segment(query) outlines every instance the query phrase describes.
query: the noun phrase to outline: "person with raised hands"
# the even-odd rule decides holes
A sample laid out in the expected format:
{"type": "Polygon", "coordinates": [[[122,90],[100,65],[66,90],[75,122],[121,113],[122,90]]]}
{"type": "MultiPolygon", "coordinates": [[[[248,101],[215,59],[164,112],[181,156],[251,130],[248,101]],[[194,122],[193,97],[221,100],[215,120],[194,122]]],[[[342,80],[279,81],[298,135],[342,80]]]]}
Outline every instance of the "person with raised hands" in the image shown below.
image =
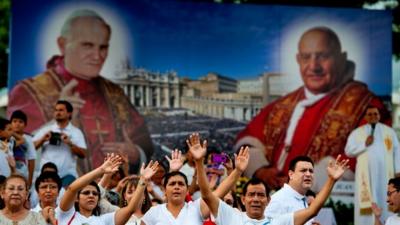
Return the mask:
{"type": "Polygon", "coordinates": [[[124,225],[129,219],[132,214],[139,206],[142,194],[148,181],[154,174],[158,166],[158,162],[153,163],[152,160],[146,167],[142,166],[142,172],[138,187],[135,192],[131,200],[126,207],[121,208],[114,212],[100,215],[98,203],[99,203],[100,190],[97,183],[93,181],[106,173],[112,173],[118,170],[118,168],[121,164],[121,160],[120,156],[113,154],[108,154],[103,164],[99,167],[84,175],[73,182],[66,190],[61,200],[58,210],[58,225],[80,225],[84,224],[91,225],[124,225]]]}
{"type": "Polygon", "coordinates": [[[310,207],[290,213],[283,214],[279,217],[271,218],[264,215],[264,211],[267,204],[267,195],[266,191],[267,187],[262,181],[256,178],[250,179],[246,184],[243,191],[241,199],[245,206],[247,212],[240,212],[228,205],[213,194],[209,187],[205,171],[201,162],[203,159],[205,154],[204,149],[197,147],[199,148],[193,148],[194,152],[192,152],[196,159],[196,168],[198,172],[198,180],[203,200],[206,202],[211,212],[216,218],[216,223],[219,225],[267,224],[272,225],[301,225],[316,215],[321,208],[328,197],[336,181],[341,177],[348,167],[348,160],[341,160],[339,155],[334,163],[332,160],[328,165],[327,170],[329,177],[325,184],[310,207]]]}
{"type": "MultiPolygon", "coordinates": [[[[172,225],[182,224],[189,225],[202,225],[204,218],[208,218],[210,216],[210,212],[205,202],[201,199],[189,202],[185,202],[185,197],[188,192],[188,185],[186,176],[178,170],[182,167],[183,161],[179,159],[179,152],[173,151],[169,163],[176,162],[176,165],[172,166],[174,171],[167,173],[164,178],[164,183],[166,199],[166,203],[152,207],[142,218],[141,225],[157,225],[155,224],[172,225]]],[[[223,197],[228,193],[247,166],[249,158],[248,149],[243,148],[235,160],[236,166],[235,170],[224,180],[214,192],[216,196],[223,197]]],[[[193,133],[186,142],[191,152],[196,152],[198,148],[205,152],[207,151],[207,142],[205,139],[201,145],[199,134],[193,133]]]]}

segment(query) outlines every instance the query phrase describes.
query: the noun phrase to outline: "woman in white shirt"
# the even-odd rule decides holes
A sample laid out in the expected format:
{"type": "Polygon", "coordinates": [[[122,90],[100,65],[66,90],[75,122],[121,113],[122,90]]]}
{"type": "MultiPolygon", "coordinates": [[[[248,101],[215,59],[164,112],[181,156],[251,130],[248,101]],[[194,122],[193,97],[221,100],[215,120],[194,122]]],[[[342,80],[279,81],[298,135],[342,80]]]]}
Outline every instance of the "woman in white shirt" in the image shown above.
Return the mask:
{"type": "Polygon", "coordinates": [[[105,161],[101,166],[79,178],[72,183],[65,192],[61,200],[58,210],[58,221],[60,225],[79,225],[83,224],[92,225],[124,225],[129,219],[132,214],[139,207],[141,196],[143,193],[147,183],[155,172],[158,166],[157,162],[150,162],[146,168],[142,167],[141,177],[137,188],[134,195],[127,205],[127,206],[111,213],[100,215],[98,204],[100,194],[100,190],[94,180],[106,173],[112,173],[116,171],[121,164],[121,158],[117,155],[111,154],[106,157],[105,161]],[[74,205],[75,201],[77,204],[75,209],[74,205]]]}
{"type": "MultiPolygon", "coordinates": [[[[140,203],[138,208],[137,209],[132,215],[126,224],[127,225],[140,225],[141,223],[141,217],[150,209],[151,205],[152,207],[150,197],[146,189],[141,197],[140,203]]],[[[124,207],[130,202],[134,195],[136,189],[139,184],[139,178],[137,177],[133,177],[128,179],[123,188],[121,192],[121,202],[120,207],[124,207]]]]}

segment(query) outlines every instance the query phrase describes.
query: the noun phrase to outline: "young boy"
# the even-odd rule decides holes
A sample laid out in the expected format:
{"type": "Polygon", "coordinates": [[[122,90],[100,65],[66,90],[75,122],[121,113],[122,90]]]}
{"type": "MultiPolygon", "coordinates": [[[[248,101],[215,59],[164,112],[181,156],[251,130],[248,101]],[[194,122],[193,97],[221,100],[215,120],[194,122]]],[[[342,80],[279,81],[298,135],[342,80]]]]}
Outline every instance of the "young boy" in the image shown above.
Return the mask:
{"type": "Polygon", "coordinates": [[[27,125],[27,116],[22,110],[18,110],[13,112],[10,119],[13,131],[14,132],[13,136],[17,139],[23,140],[21,144],[13,148],[13,152],[14,158],[16,162],[16,168],[17,172],[24,176],[28,180],[28,184],[31,185],[35,166],[36,153],[34,145],[31,136],[24,133],[24,130],[27,125]]]}
{"type": "Polygon", "coordinates": [[[14,161],[12,148],[14,147],[14,143],[15,141],[11,138],[13,133],[12,128],[10,121],[3,118],[0,118],[0,175],[7,177],[15,170],[15,161],[14,161]]]}

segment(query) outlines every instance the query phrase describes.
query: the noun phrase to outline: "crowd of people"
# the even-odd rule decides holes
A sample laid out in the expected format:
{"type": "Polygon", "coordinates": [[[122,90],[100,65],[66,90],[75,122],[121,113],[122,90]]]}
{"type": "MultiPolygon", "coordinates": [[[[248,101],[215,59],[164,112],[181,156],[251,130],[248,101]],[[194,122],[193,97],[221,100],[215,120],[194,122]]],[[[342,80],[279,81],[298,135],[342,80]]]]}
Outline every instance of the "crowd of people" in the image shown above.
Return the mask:
{"type": "MultiPolygon", "coordinates": [[[[32,139],[22,131],[27,122],[27,116],[21,111],[14,113],[10,121],[2,119],[0,124],[2,149],[0,159],[7,163],[8,169],[1,168],[1,200],[0,225],[51,224],[79,225],[86,224],[141,224],[145,225],[158,224],[303,224],[320,224],[314,218],[329,196],[335,183],[349,167],[347,159],[338,158],[327,165],[328,178],[324,185],[311,203],[306,201],[305,195],[312,187],[314,180],[314,162],[308,156],[298,156],[291,161],[287,176],[288,180],[281,189],[270,195],[271,188],[258,178],[248,178],[242,187],[238,188],[236,184],[242,178],[250,160],[249,147],[243,146],[232,156],[210,149],[207,140],[202,140],[197,132],[181,140],[186,143],[187,151],[173,150],[170,155],[166,156],[164,162],[150,161],[146,167],[143,163],[139,174],[129,174],[126,156],[113,153],[107,154],[102,165],[81,176],[73,170],[60,171],[68,157],[72,160],[87,155],[84,144],[79,145],[79,138],[74,137],[71,131],[70,117],[73,110],[67,101],[58,101],[55,107],[54,116],[54,124],[46,124],[44,131],[37,132],[32,139]],[[41,172],[36,178],[32,173],[36,157],[31,157],[40,146],[42,156],[57,151],[48,159],[41,157],[41,172]],[[58,139],[52,136],[56,131],[60,131],[58,139]]],[[[389,208],[395,212],[400,212],[400,178],[389,180],[387,195],[389,208]]],[[[378,218],[382,215],[381,205],[373,204],[374,215],[378,218]]],[[[396,214],[387,220],[386,224],[395,224],[399,218],[396,214]]]]}
{"type": "MultiPolygon", "coordinates": [[[[40,174],[34,181],[34,190],[25,176],[16,170],[15,163],[11,158],[7,158],[11,172],[7,176],[3,176],[1,187],[1,199],[0,224],[119,224],[245,224],[250,221],[261,223],[270,222],[274,224],[301,224],[315,216],[327,198],[334,184],[348,167],[348,160],[338,159],[329,165],[328,170],[330,177],[323,189],[317,196],[312,205],[279,213],[270,213],[265,209],[269,201],[269,188],[260,180],[252,178],[245,184],[240,199],[236,194],[235,185],[249,163],[249,147],[242,147],[232,159],[228,157],[224,160],[219,160],[207,150],[207,141],[201,141],[199,133],[194,133],[187,138],[186,142],[189,150],[186,154],[176,149],[167,158],[169,168],[164,168],[156,161],[150,161],[146,167],[143,163],[139,174],[127,174],[123,167],[126,159],[119,155],[112,153],[108,154],[101,166],[69,182],[64,182],[56,164],[49,162],[44,164],[40,174]],[[189,183],[187,174],[189,169],[184,169],[185,163],[193,172],[189,183]],[[224,169],[220,174],[217,167],[210,166],[214,164],[221,164],[224,169]],[[38,202],[33,206],[34,199],[35,195],[38,202]],[[156,181],[161,178],[161,182],[156,181]]],[[[312,184],[313,173],[312,169],[313,164],[308,157],[302,156],[294,164],[293,174],[297,174],[296,181],[306,185],[305,190],[312,184]],[[302,171],[304,166],[308,168],[306,172],[302,171]]],[[[289,174],[290,179],[296,175],[289,174]]],[[[59,112],[56,107],[55,115],[59,112]]],[[[10,128],[11,140],[13,135],[10,128]]]]}

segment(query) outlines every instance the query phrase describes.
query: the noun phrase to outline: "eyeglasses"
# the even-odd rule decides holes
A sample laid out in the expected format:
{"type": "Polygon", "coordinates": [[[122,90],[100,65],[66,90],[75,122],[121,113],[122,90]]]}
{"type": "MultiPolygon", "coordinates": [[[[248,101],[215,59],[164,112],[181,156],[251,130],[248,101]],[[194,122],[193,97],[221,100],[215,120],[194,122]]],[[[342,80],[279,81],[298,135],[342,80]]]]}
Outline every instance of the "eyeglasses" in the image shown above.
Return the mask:
{"type": "Polygon", "coordinates": [[[96,191],[85,190],[87,191],[83,191],[79,194],[86,195],[90,195],[91,194],[95,196],[98,196],[100,194],[96,191]]]}
{"type": "Polygon", "coordinates": [[[390,197],[394,192],[398,192],[400,190],[394,190],[392,191],[387,191],[387,197],[390,197]]]}

